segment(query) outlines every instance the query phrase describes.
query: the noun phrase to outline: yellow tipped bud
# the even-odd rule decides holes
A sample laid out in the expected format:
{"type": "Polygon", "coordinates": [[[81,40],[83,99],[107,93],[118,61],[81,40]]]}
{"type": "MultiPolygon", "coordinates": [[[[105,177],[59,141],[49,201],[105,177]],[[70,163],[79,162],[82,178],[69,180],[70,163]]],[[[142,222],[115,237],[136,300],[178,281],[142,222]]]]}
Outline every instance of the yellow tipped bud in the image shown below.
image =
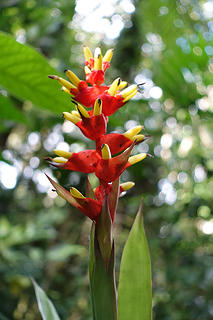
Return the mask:
{"type": "Polygon", "coordinates": [[[70,159],[72,155],[72,152],[62,151],[64,150],[58,150],[56,149],[53,151],[57,156],[62,157],[68,159],[70,159]]]}
{"type": "Polygon", "coordinates": [[[75,124],[80,121],[79,117],[77,117],[74,115],[68,112],[63,112],[63,116],[66,120],[70,121],[75,124]]]}
{"type": "Polygon", "coordinates": [[[97,58],[100,54],[101,56],[101,51],[100,47],[97,47],[95,50],[94,54],[94,58],[97,58]]]}
{"type": "Polygon", "coordinates": [[[58,81],[61,85],[69,90],[72,89],[77,89],[77,87],[72,84],[68,81],[60,77],[53,75],[49,75],[48,77],[52,79],[54,79],[58,81]]]}
{"type": "Polygon", "coordinates": [[[129,100],[137,94],[137,90],[134,91],[123,100],[123,102],[125,102],[129,100]]]}
{"type": "Polygon", "coordinates": [[[84,54],[85,58],[86,61],[90,61],[90,58],[93,59],[93,55],[90,49],[88,49],[90,48],[85,46],[83,49],[84,54]]]}
{"type": "Polygon", "coordinates": [[[134,141],[139,142],[144,141],[145,137],[145,135],[141,134],[137,135],[134,136],[134,141]]]}
{"type": "Polygon", "coordinates": [[[66,70],[64,71],[67,76],[72,83],[73,83],[77,88],[80,82],[80,79],[70,70],[66,70]]]}
{"type": "Polygon", "coordinates": [[[62,157],[56,157],[52,159],[54,162],[63,164],[67,162],[67,159],[66,159],[62,157]]]}
{"type": "Polygon", "coordinates": [[[142,129],[144,127],[140,125],[135,127],[134,127],[131,129],[127,131],[123,134],[126,138],[128,138],[132,140],[136,134],[137,135],[142,129]]]}
{"type": "Polygon", "coordinates": [[[137,90],[137,85],[132,85],[128,87],[122,91],[121,91],[120,95],[121,94],[123,98],[125,98],[130,95],[130,94],[136,90],[137,90]]]}
{"type": "Polygon", "coordinates": [[[124,191],[126,191],[132,188],[133,186],[134,188],[135,183],[130,181],[123,183],[120,184],[120,185],[124,191]]]}
{"type": "Polygon", "coordinates": [[[96,116],[100,115],[102,111],[102,102],[100,98],[98,98],[95,102],[94,106],[93,115],[96,116]]]}
{"type": "Polygon", "coordinates": [[[85,199],[85,198],[81,192],[76,189],[77,188],[72,187],[70,190],[71,195],[75,198],[81,199],[85,199]]]}
{"type": "Polygon", "coordinates": [[[121,90],[126,87],[128,83],[125,81],[121,81],[119,87],[118,85],[118,90],[121,90]]]}
{"type": "Polygon", "coordinates": [[[62,85],[61,90],[69,94],[72,94],[69,92],[71,91],[67,89],[67,88],[63,86],[62,85]]]}
{"type": "Polygon", "coordinates": [[[91,69],[90,71],[89,67],[85,66],[84,68],[85,72],[85,74],[87,74],[91,73],[91,69]]]}
{"type": "Polygon", "coordinates": [[[103,58],[104,63],[105,62],[109,62],[109,64],[111,60],[113,55],[113,49],[109,49],[109,51],[108,49],[103,58]]]}
{"type": "Polygon", "coordinates": [[[74,116],[79,118],[79,122],[81,119],[81,117],[78,111],[76,110],[70,112],[72,113],[70,114],[74,115],[74,116]]]}
{"type": "Polygon", "coordinates": [[[101,53],[101,49],[99,47],[95,49],[95,52],[94,57],[95,55],[94,64],[94,70],[102,70],[102,60],[103,58],[101,53]]]}
{"type": "Polygon", "coordinates": [[[119,78],[115,79],[108,90],[108,94],[111,94],[109,95],[114,96],[118,90],[119,86],[121,82],[121,80],[122,79],[119,78]]]}
{"type": "Polygon", "coordinates": [[[86,118],[90,118],[90,116],[86,109],[81,105],[79,104],[76,105],[77,110],[79,113],[81,115],[86,118]]]}
{"type": "Polygon", "coordinates": [[[146,153],[142,153],[140,154],[134,155],[129,158],[128,161],[131,165],[132,165],[140,161],[141,161],[146,158],[147,154],[146,153]]]}
{"type": "Polygon", "coordinates": [[[102,147],[101,151],[102,153],[102,157],[105,161],[106,160],[111,158],[111,154],[109,146],[106,144],[105,143],[102,147]]]}

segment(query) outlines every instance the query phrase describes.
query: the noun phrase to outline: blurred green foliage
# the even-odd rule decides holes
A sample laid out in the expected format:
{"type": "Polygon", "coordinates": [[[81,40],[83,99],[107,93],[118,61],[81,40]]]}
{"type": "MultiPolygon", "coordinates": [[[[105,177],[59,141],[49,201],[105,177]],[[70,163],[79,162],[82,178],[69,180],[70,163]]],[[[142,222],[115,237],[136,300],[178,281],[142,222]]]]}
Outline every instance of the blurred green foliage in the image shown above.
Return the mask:
{"type": "MultiPolygon", "coordinates": [[[[123,174],[122,179],[136,181],[136,187],[120,200],[115,227],[115,234],[117,249],[117,271],[122,250],[135,215],[142,195],[144,199],[144,219],[152,258],[154,318],[164,320],[210,320],[213,316],[213,255],[212,236],[213,232],[212,201],[213,179],[213,123],[212,119],[213,103],[213,71],[212,20],[210,2],[180,0],[134,1],[135,11],[131,14],[124,11],[117,1],[113,12],[104,18],[113,23],[114,15],[120,15],[124,23],[124,27],[119,36],[112,41],[100,34],[91,35],[81,28],[79,14],[75,9],[80,1],[68,1],[2,0],[0,4],[0,30],[7,33],[19,42],[31,45],[46,57],[51,69],[56,68],[59,75],[67,66],[83,78],[83,63],[82,47],[84,43],[97,46],[100,42],[103,48],[114,46],[115,50],[111,73],[107,75],[107,82],[120,75],[130,82],[145,83],[137,100],[132,101],[110,118],[109,131],[126,129],[135,124],[145,124],[144,132],[151,135],[150,140],[136,147],[137,152],[147,151],[155,157],[129,169],[123,174]]],[[[26,79],[31,86],[27,59],[21,67],[15,53],[17,44],[11,47],[14,52],[14,60],[5,55],[11,63],[5,67],[5,59],[0,60],[1,79],[0,96],[0,181],[1,185],[0,218],[0,300],[4,302],[0,308],[0,320],[17,319],[32,320],[40,318],[29,276],[33,276],[52,300],[61,318],[69,320],[91,319],[89,296],[87,258],[90,221],[53,194],[43,172],[52,173],[44,160],[56,146],[68,147],[73,151],[93,147],[76,129],[64,125],[60,114],[53,113],[63,109],[62,101],[67,101],[66,112],[73,107],[58,85],[37,76],[37,84],[45,84],[43,95],[47,94],[46,87],[52,88],[49,99],[57,99],[47,106],[39,99],[37,90],[31,90],[31,96],[25,96],[19,79],[26,79]],[[9,85],[12,81],[16,91],[9,85]]],[[[83,174],[54,171],[54,175],[64,187],[72,185],[84,191],[85,178],[83,174]]],[[[1,56],[9,43],[9,39],[0,51],[1,56]]],[[[41,65],[38,60],[33,71],[41,65]]],[[[43,68],[39,75],[46,74],[43,68]]]]}

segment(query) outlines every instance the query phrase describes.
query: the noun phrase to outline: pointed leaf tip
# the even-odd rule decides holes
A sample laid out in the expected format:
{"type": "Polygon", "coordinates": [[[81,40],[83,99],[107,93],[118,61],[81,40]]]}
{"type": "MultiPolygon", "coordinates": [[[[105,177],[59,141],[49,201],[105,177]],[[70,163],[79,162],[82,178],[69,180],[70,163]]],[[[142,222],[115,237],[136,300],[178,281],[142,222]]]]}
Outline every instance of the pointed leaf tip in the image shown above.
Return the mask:
{"type": "Polygon", "coordinates": [[[31,278],[35,291],[39,309],[40,312],[43,320],[60,320],[60,319],[54,306],[50,299],[48,298],[46,294],[43,290],[36,282],[33,278],[31,278]]]}

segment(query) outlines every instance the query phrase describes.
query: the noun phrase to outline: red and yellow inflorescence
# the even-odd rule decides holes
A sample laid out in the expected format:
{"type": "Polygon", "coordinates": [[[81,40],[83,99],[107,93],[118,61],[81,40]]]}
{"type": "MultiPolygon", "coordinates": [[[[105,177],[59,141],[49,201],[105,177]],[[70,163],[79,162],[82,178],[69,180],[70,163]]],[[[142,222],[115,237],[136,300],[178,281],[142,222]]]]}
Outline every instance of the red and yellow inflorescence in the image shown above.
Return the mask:
{"type": "MultiPolygon", "coordinates": [[[[62,90],[71,95],[76,110],[63,113],[64,118],[77,126],[87,138],[95,141],[96,147],[94,150],[86,150],[76,153],[68,152],[61,150],[53,150],[57,157],[49,158],[51,164],[62,169],[72,170],[89,174],[94,173],[99,179],[100,184],[96,189],[93,197],[86,197],[76,189],[72,188],[68,191],[60,186],[50,178],[49,179],[59,195],[64,198],[75,207],[82,211],[88,217],[97,222],[101,211],[103,201],[105,197],[109,197],[112,187],[112,183],[117,180],[125,169],[134,164],[144,159],[148,155],[145,153],[130,156],[132,150],[135,145],[145,140],[147,137],[139,132],[144,128],[141,126],[137,126],[129,130],[123,134],[115,133],[106,134],[108,117],[114,113],[132,98],[137,92],[137,85],[132,85],[127,87],[127,82],[123,81],[119,78],[115,79],[110,86],[104,85],[105,72],[110,66],[110,62],[114,51],[110,48],[103,57],[100,48],[96,48],[94,56],[88,47],[84,47],[86,81],[81,80],[70,70],[64,70],[69,81],[54,75],[50,75],[49,78],[57,80],[62,86],[62,90]]],[[[134,186],[133,182],[120,183],[118,195],[134,186]]],[[[109,208],[113,223],[115,211],[113,208],[109,208]]]]}

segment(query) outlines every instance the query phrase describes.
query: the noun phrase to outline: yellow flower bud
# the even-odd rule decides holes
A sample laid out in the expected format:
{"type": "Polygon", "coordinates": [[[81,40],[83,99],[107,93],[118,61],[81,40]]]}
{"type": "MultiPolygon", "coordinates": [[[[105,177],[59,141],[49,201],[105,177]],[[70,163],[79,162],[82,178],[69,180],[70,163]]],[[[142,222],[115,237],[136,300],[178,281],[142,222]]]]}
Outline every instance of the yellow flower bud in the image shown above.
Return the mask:
{"type": "Polygon", "coordinates": [[[124,135],[127,139],[128,138],[132,140],[136,134],[137,135],[142,129],[144,127],[140,125],[135,127],[134,127],[131,129],[125,132],[124,135]]]}
{"type": "Polygon", "coordinates": [[[94,106],[93,115],[96,116],[100,115],[102,111],[102,103],[101,99],[98,98],[95,102],[94,106]]]}
{"type": "Polygon", "coordinates": [[[81,115],[86,118],[90,118],[90,116],[86,109],[81,105],[79,104],[76,105],[77,110],[79,113],[81,115]]]}
{"type": "Polygon", "coordinates": [[[88,49],[90,48],[85,46],[83,49],[84,54],[86,62],[87,61],[91,60],[90,59],[90,58],[93,59],[93,55],[90,49],[88,49]]]}
{"type": "Polygon", "coordinates": [[[78,88],[66,80],[60,77],[53,75],[49,75],[48,77],[52,79],[56,80],[63,86],[69,90],[72,89],[76,89],[78,88]]]}
{"type": "Polygon", "coordinates": [[[68,112],[63,112],[63,116],[66,120],[70,121],[75,124],[80,121],[80,119],[72,114],[68,112]]]}
{"type": "Polygon", "coordinates": [[[124,99],[128,96],[134,92],[135,92],[135,89],[136,91],[138,87],[136,86],[138,85],[132,85],[128,87],[120,92],[120,93],[124,99]]]}
{"type": "Polygon", "coordinates": [[[67,76],[72,83],[73,83],[77,88],[80,82],[80,79],[70,70],[66,70],[64,71],[67,76]]]}
{"type": "Polygon", "coordinates": [[[67,159],[66,159],[62,157],[56,157],[52,159],[54,162],[63,164],[67,162],[67,159]]]}
{"type": "Polygon", "coordinates": [[[111,158],[111,154],[109,146],[106,144],[105,143],[102,147],[101,151],[102,153],[102,157],[105,161],[106,160],[111,158]]]}
{"type": "Polygon", "coordinates": [[[142,153],[140,154],[134,155],[129,158],[128,161],[131,165],[132,165],[140,161],[141,161],[146,158],[147,154],[146,153],[142,153]]]}
{"type": "Polygon", "coordinates": [[[119,78],[115,79],[111,85],[108,90],[108,94],[112,95],[110,96],[115,96],[116,92],[117,93],[119,86],[121,82],[121,80],[122,79],[119,78]]]}
{"type": "Polygon", "coordinates": [[[72,155],[72,152],[69,152],[65,151],[56,149],[53,151],[57,156],[62,157],[68,159],[70,159],[72,155]]]}
{"type": "Polygon", "coordinates": [[[126,191],[132,188],[133,186],[134,188],[135,183],[130,181],[123,183],[120,184],[120,185],[124,191],[126,191]]]}
{"type": "Polygon", "coordinates": [[[109,49],[109,51],[108,49],[103,58],[104,63],[105,62],[109,62],[109,64],[111,60],[113,55],[113,49],[109,49]]]}
{"type": "Polygon", "coordinates": [[[76,189],[77,188],[72,187],[70,190],[71,195],[75,198],[81,199],[85,199],[85,198],[81,192],[76,189]]]}

